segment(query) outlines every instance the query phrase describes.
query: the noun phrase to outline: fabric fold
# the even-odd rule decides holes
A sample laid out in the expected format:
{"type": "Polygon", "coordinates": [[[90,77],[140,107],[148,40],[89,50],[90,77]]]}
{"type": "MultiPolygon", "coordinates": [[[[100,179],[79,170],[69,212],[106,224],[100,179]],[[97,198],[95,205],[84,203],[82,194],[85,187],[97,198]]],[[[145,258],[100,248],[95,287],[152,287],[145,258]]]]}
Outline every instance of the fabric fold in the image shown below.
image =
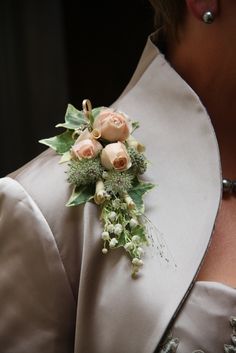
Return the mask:
{"type": "Polygon", "coordinates": [[[75,317],[75,303],[68,280],[52,235],[47,223],[36,205],[22,187],[15,181],[9,178],[2,178],[0,184],[0,207],[1,211],[0,222],[0,300],[0,310],[1,314],[0,327],[0,351],[6,353],[10,352],[19,353],[27,352],[36,353],[41,351],[47,353],[55,352],[55,345],[58,353],[73,352],[73,348],[75,317]]]}

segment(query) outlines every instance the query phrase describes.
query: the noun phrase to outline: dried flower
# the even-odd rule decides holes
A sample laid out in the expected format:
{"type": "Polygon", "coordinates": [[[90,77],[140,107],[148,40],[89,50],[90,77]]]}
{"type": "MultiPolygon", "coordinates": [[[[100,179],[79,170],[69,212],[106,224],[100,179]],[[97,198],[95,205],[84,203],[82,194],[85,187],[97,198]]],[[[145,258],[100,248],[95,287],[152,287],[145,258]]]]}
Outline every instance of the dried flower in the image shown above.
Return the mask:
{"type": "Polygon", "coordinates": [[[134,178],[134,177],[131,173],[124,171],[126,172],[121,172],[117,173],[117,172],[112,170],[110,171],[109,171],[105,181],[104,183],[106,191],[115,195],[116,194],[122,193],[131,189],[132,187],[132,182],[134,178]]]}
{"type": "Polygon", "coordinates": [[[100,179],[103,171],[103,167],[101,165],[99,158],[95,158],[91,159],[73,160],[69,162],[68,178],[68,182],[77,186],[84,185],[93,184],[99,179],[100,179]]]}
{"type": "Polygon", "coordinates": [[[144,174],[147,168],[147,160],[143,154],[139,152],[133,147],[129,147],[128,150],[129,155],[131,159],[132,167],[132,172],[135,174],[144,174]]]}

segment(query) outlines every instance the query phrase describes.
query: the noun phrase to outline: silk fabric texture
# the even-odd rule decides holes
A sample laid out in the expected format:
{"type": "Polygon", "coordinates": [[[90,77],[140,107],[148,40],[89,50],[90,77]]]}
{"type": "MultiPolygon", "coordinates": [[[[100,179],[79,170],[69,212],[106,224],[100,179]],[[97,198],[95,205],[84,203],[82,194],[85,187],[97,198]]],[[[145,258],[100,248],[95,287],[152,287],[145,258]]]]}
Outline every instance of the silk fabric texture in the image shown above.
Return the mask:
{"type": "Polygon", "coordinates": [[[236,307],[236,289],[230,287],[224,284],[216,282],[201,281],[197,281],[194,286],[174,322],[174,325],[169,329],[164,341],[170,337],[175,340],[179,340],[177,350],[162,350],[158,348],[155,353],[168,353],[172,352],[179,353],[213,353],[234,352],[236,348],[235,341],[235,331],[230,322],[233,316],[235,319],[236,307]],[[228,350],[223,348],[228,345],[228,350]],[[233,341],[231,335],[234,333],[233,341]]]}
{"type": "Polygon", "coordinates": [[[210,119],[196,94],[173,69],[149,38],[134,75],[123,93],[112,106],[128,114],[132,120],[138,120],[141,126],[133,135],[146,146],[146,155],[150,163],[144,178],[156,184],[156,188],[145,196],[146,215],[162,235],[177,267],[169,266],[163,263],[153,247],[146,248],[143,267],[136,281],[130,278],[130,260],[122,250],[110,251],[106,256],[101,253],[102,244],[101,237],[102,228],[99,218],[99,208],[91,202],[72,208],[64,207],[72,190],[66,180],[66,164],[59,165],[59,156],[49,148],[36,158],[0,181],[0,205],[1,209],[0,224],[0,313],[0,351],[6,353],[67,353],[152,353],[189,293],[208,248],[221,198],[221,171],[218,145],[210,119]]]}

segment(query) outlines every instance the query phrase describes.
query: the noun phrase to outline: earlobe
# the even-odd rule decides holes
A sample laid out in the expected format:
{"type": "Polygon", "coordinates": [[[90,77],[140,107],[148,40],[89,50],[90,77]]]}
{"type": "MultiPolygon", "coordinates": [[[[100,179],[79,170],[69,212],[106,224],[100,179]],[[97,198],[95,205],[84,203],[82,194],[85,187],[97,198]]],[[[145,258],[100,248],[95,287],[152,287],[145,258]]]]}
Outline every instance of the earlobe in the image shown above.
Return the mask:
{"type": "Polygon", "coordinates": [[[218,0],[186,0],[186,4],[189,10],[192,14],[193,16],[199,20],[203,21],[206,23],[212,23],[218,11],[218,0]]]}

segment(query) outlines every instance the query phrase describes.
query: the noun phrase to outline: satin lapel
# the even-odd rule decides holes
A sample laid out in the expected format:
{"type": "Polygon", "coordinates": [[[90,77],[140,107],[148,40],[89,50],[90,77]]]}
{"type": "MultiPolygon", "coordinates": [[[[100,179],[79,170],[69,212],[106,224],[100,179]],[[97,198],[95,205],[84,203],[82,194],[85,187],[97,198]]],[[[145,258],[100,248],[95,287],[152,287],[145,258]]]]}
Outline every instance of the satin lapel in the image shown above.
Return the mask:
{"type": "Polygon", "coordinates": [[[149,353],[153,352],[163,333],[187,294],[199,269],[210,240],[221,197],[221,173],[218,147],[214,131],[209,118],[199,99],[189,86],[177,74],[153,45],[150,41],[145,51],[151,58],[156,51],[156,56],[140,78],[140,71],[136,84],[112,106],[126,112],[133,120],[139,120],[141,126],[135,134],[136,138],[146,145],[146,154],[151,163],[146,178],[158,185],[146,198],[146,214],[158,231],[153,236],[161,232],[169,250],[167,255],[171,261],[171,253],[177,266],[175,270],[173,265],[166,266],[159,256],[153,255],[155,251],[149,248],[146,252],[145,264],[141,278],[134,282],[125,283],[119,278],[119,287],[129,302],[132,297],[131,309],[125,300],[117,309],[119,313],[126,312],[126,321],[120,337],[127,337],[127,326],[131,344],[127,343],[122,352],[149,353]],[[137,345],[132,344],[135,336],[137,345]],[[136,307],[136,317],[134,321],[134,311],[136,307]]]}

